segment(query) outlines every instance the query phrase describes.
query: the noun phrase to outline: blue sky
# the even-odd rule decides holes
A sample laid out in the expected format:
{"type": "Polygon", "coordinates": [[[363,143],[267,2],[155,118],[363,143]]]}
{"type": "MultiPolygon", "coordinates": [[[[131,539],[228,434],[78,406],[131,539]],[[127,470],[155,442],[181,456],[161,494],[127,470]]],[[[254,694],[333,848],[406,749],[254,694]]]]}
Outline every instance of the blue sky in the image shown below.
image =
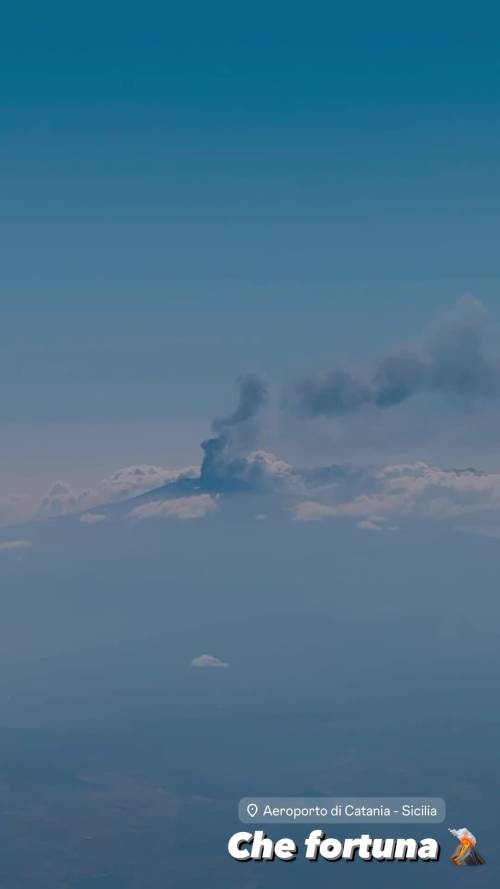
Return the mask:
{"type": "MultiPolygon", "coordinates": [[[[499,721],[494,710],[500,508],[500,319],[498,249],[500,116],[499,12],[493,4],[309,3],[224,3],[10,4],[0,25],[0,139],[2,293],[0,335],[0,400],[3,458],[0,464],[0,568],[2,585],[0,722],[4,730],[0,765],[40,769],[55,821],[62,817],[50,774],[61,758],[71,785],[69,825],[89,803],[81,786],[92,775],[117,835],[136,857],[126,872],[93,813],[98,844],[62,850],[61,832],[7,860],[9,880],[26,861],[26,887],[50,861],[54,883],[139,889],[132,868],[140,865],[154,889],[170,875],[175,889],[193,889],[210,879],[222,889],[235,883],[222,854],[187,864],[179,852],[184,827],[160,807],[160,836],[168,815],[170,860],[147,872],[158,853],[148,795],[163,784],[218,851],[235,825],[236,800],[249,793],[348,792],[446,795],[452,816],[485,838],[487,859],[493,851],[499,721]],[[146,816],[140,847],[101,786],[103,773],[146,816]],[[207,653],[229,668],[193,670],[190,661],[207,653]],[[250,760],[242,779],[238,750],[250,760]],[[208,825],[203,799],[217,812],[208,825]]],[[[240,889],[282,889],[286,881],[280,869],[247,875],[240,889]]],[[[498,865],[482,869],[477,887],[498,886],[498,865]]],[[[428,878],[431,885],[452,885],[446,862],[428,878]]],[[[393,877],[377,870],[373,885],[398,889],[393,877]]],[[[331,874],[318,867],[317,885],[330,885],[331,874]]],[[[287,872],[287,886],[301,883],[302,871],[287,872]]],[[[38,783],[28,783],[28,800],[36,804],[38,783]]],[[[355,867],[346,886],[363,886],[355,867]]],[[[412,870],[407,885],[422,886],[412,870]]]]}
{"type": "Polygon", "coordinates": [[[277,380],[338,354],[358,360],[422,333],[435,315],[449,308],[465,292],[475,293],[497,320],[498,112],[499,85],[494,6],[482,3],[472,11],[447,4],[402,8],[400,4],[313,4],[305,11],[301,4],[191,4],[186,7],[149,3],[92,5],[79,12],[58,3],[12,7],[4,14],[1,39],[3,136],[0,151],[3,186],[0,212],[4,305],[2,328],[3,405],[10,472],[22,488],[25,475],[42,490],[53,474],[88,480],[117,466],[140,461],[178,463],[183,452],[195,460],[201,428],[228,402],[236,375],[257,369],[277,380]],[[41,444],[37,456],[29,448],[34,440],[41,444]],[[118,423],[115,435],[104,420],[118,423]]]}

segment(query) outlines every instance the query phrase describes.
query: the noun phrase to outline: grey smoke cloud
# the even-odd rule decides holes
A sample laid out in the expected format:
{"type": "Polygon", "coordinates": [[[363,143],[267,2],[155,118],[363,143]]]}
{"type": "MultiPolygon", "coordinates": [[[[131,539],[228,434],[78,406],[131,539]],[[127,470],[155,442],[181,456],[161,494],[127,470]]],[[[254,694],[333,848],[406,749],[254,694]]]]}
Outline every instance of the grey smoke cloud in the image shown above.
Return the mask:
{"type": "Polygon", "coordinates": [[[311,416],[335,416],[354,412],[368,406],[384,409],[397,405],[420,393],[437,393],[459,400],[500,397],[500,355],[487,351],[486,344],[487,315],[481,304],[476,299],[468,298],[460,301],[456,308],[422,345],[395,349],[384,356],[364,375],[339,366],[320,377],[304,377],[293,386],[292,403],[300,413],[311,416]]]}
{"type": "Polygon", "coordinates": [[[254,418],[267,399],[267,387],[264,381],[255,374],[247,374],[239,377],[237,381],[239,390],[239,399],[235,410],[223,418],[216,419],[212,422],[214,430],[222,434],[232,427],[238,426],[254,418]]]}
{"type": "Polygon", "coordinates": [[[244,476],[247,462],[246,455],[255,443],[256,435],[255,418],[267,399],[267,386],[263,380],[253,373],[239,377],[238,382],[239,396],[236,408],[226,416],[213,421],[212,427],[216,435],[202,442],[201,446],[204,454],[201,467],[200,480],[202,484],[209,487],[214,482],[240,478],[244,476]]]}

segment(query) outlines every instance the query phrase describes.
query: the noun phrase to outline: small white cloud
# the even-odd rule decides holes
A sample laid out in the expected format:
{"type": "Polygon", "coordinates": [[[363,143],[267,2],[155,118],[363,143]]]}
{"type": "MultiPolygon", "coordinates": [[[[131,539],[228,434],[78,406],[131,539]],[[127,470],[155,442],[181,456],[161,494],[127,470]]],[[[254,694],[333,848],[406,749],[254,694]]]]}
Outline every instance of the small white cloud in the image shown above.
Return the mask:
{"type": "Polygon", "coordinates": [[[17,540],[9,540],[0,542],[0,551],[10,551],[31,548],[32,544],[31,541],[23,539],[17,540]]]}
{"type": "Polygon", "coordinates": [[[216,657],[208,654],[204,654],[195,658],[191,662],[191,666],[198,668],[226,668],[230,665],[222,661],[216,657]]]}
{"type": "Polygon", "coordinates": [[[175,518],[181,520],[190,520],[202,518],[217,509],[217,503],[215,498],[207,494],[163,500],[157,500],[142,504],[129,511],[127,518],[134,520],[175,518]]]}
{"type": "Polygon", "coordinates": [[[96,524],[103,522],[107,520],[107,515],[100,513],[96,513],[88,512],[90,513],[85,513],[80,516],[80,522],[91,525],[96,524]]]}

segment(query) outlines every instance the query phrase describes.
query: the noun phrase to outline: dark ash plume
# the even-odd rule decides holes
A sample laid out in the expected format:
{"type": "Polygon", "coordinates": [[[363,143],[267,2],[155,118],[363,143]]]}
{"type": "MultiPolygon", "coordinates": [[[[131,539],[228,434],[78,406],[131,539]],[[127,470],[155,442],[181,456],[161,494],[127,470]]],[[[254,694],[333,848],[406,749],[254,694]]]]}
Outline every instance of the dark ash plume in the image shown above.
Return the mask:
{"type": "Polygon", "coordinates": [[[225,417],[213,421],[213,430],[221,433],[231,427],[237,426],[250,420],[254,419],[258,412],[265,402],[267,397],[267,386],[260,378],[253,374],[248,374],[239,377],[237,381],[239,389],[239,400],[237,406],[234,411],[225,417]]]}
{"type": "Polygon", "coordinates": [[[500,356],[488,352],[485,347],[486,314],[480,303],[472,299],[463,299],[451,315],[421,347],[400,348],[381,358],[365,378],[341,367],[334,369],[322,377],[301,379],[295,384],[291,401],[300,413],[311,416],[336,416],[357,411],[369,405],[382,409],[399,404],[420,393],[429,392],[469,401],[480,398],[500,397],[500,356]]]}

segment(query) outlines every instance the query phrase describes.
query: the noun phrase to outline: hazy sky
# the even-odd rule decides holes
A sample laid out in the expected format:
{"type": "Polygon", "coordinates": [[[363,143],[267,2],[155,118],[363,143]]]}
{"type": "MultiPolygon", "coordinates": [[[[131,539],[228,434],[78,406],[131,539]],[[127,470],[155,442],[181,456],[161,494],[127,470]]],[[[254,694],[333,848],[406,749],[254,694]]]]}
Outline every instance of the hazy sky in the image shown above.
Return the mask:
{"type": "MultiPolygon", "coordinates": [[[[400,3],[272,4],[191,3],[187,6],[153,3],[87,4],[80,10],[56,2],[8,7],[0,35],[2,134],[0,149],[2,288],[0,403],[3,417],[4,468],[0,474],[2,494],[35,489],[40,496],[56,477],[84,485],[121,466],[139,462],[179,465],[199,460],[198,442],[208,432],[210,417],[227,409],[235,376],[247,370],[261,371],[273,382],[278,402],[283,382],[302,369],[327,365],[336,354],[358,361],[423,333],[435,315],[450,308],[463,293],[474,293],[498,321],[498,152],[500,139],[497,19],[493,5],[481,4],[473,10],[450,3],[402,7],[400,3]]],[[[275,428],[279,448],[307,455],[309,444],[275,428]]],[[[472,458],[489,459],[489,444],[474,442],[472,458]]]]}

